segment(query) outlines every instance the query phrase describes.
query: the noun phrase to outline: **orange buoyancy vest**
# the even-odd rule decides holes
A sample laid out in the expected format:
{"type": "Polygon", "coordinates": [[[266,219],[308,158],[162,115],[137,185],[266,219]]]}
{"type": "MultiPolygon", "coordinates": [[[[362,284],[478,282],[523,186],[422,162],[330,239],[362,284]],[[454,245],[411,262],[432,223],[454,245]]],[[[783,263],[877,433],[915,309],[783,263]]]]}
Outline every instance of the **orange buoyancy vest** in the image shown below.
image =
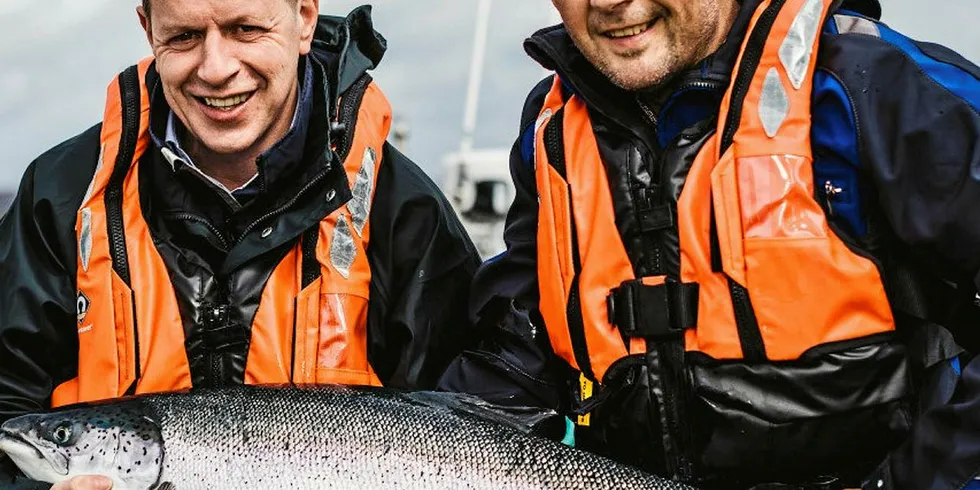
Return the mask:
{"type": "Polygon", "coordinates": [[[766,0],[754,14],[738,60],[738,70],[722,102],[717,132],[707,140],[692,165],[677,203],[676,216],[680,242],[680,277],[636,277],[617,227],[611,193],[587,107],[578,95],[565,96],[557,75],[540,113],[535,130],[536,181],[540,199],[537,251],[540,308],[554,351],[590,380],[601,382],[610,365],[631,354],[645,353],[651,335],[628,335],[616,318],[659,318],[668,325],[645,325],[644,330],[676,334],[687,352],[697,352],[715,359],[755,362],[796,360],[813,347],[893,332],[896,327],[878,268],[871,260],[852,251],[833,231],[814,194],[810,117],[812,86],[820,31],[833,0],[766,0]],[[614,305],[611,293],[635,284],[648,290],[644,296],[614,305]]]}
{"type": "MultiPolygon", "coordinates": [[[[77,215],[76,233],[79,250],[77,266],[79,359],[77,377],[56,387],[52,399],[53,406],[120,397],[127,393],[139,394],[186,389],[192,385],[183,327],[174,290],[165,265],[154,244],[140,206],[138,166],[149,145],[149,94],[144,80],[153,59],[146,59],[117,78],[109,87],[101,137],[101,153],[96,172],[77,215]]],[[[264,287],[251,329],[244,383],[250,384],[316,384],[329,383],[381,385],[368,361],[366,325],[371,276],[367,253],[370,235],[369,214],[384,145],[390,126],[391,108],[383,93],[372,83],[366,88],[357,118],[356,130],[344,167],[352,189],[352,199],[320,221],[315,254],[321,278],[302,288],[302,239],[297,243],[275,268],[264,287]]]]}

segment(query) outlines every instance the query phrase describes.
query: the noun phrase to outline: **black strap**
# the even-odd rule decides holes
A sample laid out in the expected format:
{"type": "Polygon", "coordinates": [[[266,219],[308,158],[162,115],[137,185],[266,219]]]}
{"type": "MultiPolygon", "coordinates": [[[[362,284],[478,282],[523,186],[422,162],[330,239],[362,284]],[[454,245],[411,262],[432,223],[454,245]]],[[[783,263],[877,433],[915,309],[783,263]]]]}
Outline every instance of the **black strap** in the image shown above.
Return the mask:
{"type": "Polygon", "coordinates": [[[669,279],[661,285],[652,286],[643,284],[641,280],[633,280],[622,283],[619,287],[612,290],[607,298],[607,308],[610,322],[616,326],[626,335],[632,337],[660,338],[681,336],[686,329],[694,328],[697,322],[698,297],[699,287],[697,283],[682,283],[669,279]]]}
{"type": "Polygon", "coordinates": [[[302,260],[301,264],[302,272],[302,282],[301,287],[304,289],[321,277],[321,270],[319,262],[316,256],[316,251],[318,244],[320,224],[318,223],[302,235],[301,244],[302,260]]]}

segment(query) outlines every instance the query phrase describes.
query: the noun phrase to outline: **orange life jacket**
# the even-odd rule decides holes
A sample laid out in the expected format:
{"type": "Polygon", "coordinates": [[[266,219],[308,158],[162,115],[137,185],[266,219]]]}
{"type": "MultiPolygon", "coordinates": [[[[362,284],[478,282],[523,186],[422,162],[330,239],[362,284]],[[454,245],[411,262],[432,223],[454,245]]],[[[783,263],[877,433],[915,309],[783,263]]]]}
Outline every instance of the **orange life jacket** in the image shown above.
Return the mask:
{"type": "Polygon", "coordinates": [[[589,380],[601,382],[610,365],[631,354],[645,353],[650,338],[682,334],[684,349],[717,359],[761,362],[798,360],[806,351],[826,344],[864,338],[893,331],[896,327],[879,271],[873,261],[850,250],[832,230],[814,194],[810,116],[812,83],[820,32],[833,0],[786,0],[781,9],[769,8],[776,0],[766,0],[756,10],[738,61],[739,70],[722,102],[717,131],[703,146],[686,178],[675,215],[680,241],[680,277],[636,277],[614,220],[613,203],[588,110],[578,95],[565,96],[557,76],[538,118],[535,131],[536,182],[540,198],[537,250],[540,308],[554,351],[589,380]],[[758,38],[758,26],[772,22],[771,30],[758,38]],[[643,332],[623,330],[627,324],[643,332]],[[765,48],[750,48],[762,40],[765,48]],[[756,70],[744,70],[756,62],[756,70]]]}
{"type": "MultiPolygon", "coordinates": [[[[140,206],[138,166],[149,145],[149,96],[145,81],[151,58],[138,63],[139,104],[126,103],[119,89],[126,72],[109,85],[101,137],[101,153],[98,167],[77,215],[76,233],[79,249],[77,266],[79,363],[77,377],[56,387],[52,399],[54,407],[80,402],[115,398],[128,393],[140,394],[191,388],[191,374],[185,347],[185,336],[175,294],[165,265],[154,244],[140,206]],[[125,135],[125,117],[139,117],[139,131],[125,135]],[[114,224],[106,203],[121,201],[120,219],[114,224]],[[121,264],[112,252],[124,246],[126,262],[121,264]]],[[[264,289],[253,321],[244,380],[246,384],[323,383],[381,385],[367,359],[366,321],[371,272],[366,253],[370,238],[369,211],[391,117],[390,104],[373,82],[366,90],[359,111],[353,143],[343,165],[355,197],[321,221],[315,254],[322,276],[302,289],[302,244],[298,242],[273,271],[264,289]]]]}

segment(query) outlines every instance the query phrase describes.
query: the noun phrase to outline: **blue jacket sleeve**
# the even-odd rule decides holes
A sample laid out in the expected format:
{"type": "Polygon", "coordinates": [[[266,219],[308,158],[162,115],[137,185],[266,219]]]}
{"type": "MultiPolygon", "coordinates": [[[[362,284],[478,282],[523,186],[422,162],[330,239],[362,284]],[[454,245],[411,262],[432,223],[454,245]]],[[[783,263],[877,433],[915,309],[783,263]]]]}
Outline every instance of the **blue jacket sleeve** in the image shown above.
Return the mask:
{"type": "MultiPolygon", "coordinates": [[[[940,45],[913,42],[879,23],[877,35],[842,35],[822,48],[821,54],[830,71],[843,82],[856,116],[860,161],[871,187],[869,207],[879,211],[889,232],[916,263],[942,278],[974,288],[980,286],[980,91],[980,68],[940,45]]],[[[910,437],[866,480],[865,489],[960,489],[980,472],[980,358],[966,364],[951,402],[921,413],[913,426],[910,437]]],[[[980,329],[980,318],[972,319],[976,329],[980,329]]]]}

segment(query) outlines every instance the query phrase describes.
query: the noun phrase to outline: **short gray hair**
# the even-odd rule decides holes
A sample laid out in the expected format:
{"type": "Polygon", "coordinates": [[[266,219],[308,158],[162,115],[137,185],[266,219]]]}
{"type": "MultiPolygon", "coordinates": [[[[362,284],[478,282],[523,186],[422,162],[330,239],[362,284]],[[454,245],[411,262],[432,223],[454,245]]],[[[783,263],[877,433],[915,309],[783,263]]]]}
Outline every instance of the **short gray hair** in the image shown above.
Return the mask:
{"type": "MultiPolygon", "coordinates": [[[[142,7],[148,18],[150,14],[150,0],[142,0],[142,7]]],[[[293,3],[298,5],[300,0],[293,0],[293,3]]]]}

